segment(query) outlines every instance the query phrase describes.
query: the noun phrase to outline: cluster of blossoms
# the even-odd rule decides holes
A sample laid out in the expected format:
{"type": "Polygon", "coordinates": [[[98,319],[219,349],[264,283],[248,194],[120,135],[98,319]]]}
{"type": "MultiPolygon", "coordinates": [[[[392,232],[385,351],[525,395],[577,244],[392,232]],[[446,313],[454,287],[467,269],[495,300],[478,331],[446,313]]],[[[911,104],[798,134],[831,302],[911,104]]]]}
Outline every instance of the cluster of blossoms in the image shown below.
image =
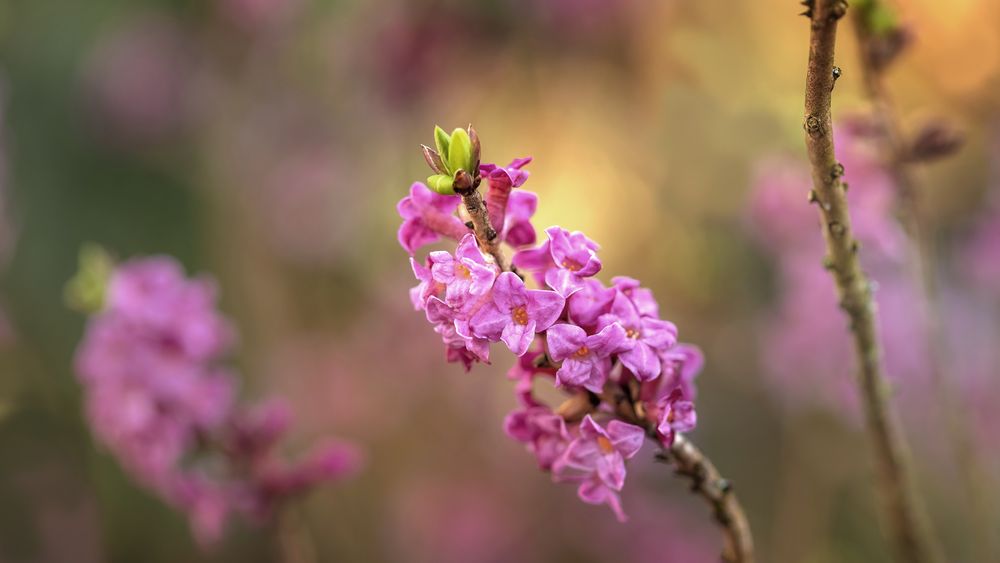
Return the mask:
{"type": "MultiPolygon", "coordinates": [[[[594,276],[602,270],[597,244],[582,233],[553,227],[546,230],[547,239],[538,246],[530,220],[538,203],[536,195],[519,189],[529,177],[524,168],[531,158],[518,159],[506,166],[478,163],[478,142],[473,133],[472,158],[455,156],[456,147],[468,149],[464,131],[458,128],[450,139],[438,129],[438,152],[424,149],[437,174],[428,180],[434,188],[415,182],[397,208],[404,221],[399,231],[399,242],[411,255],[411,265],[419,284],[410,291],[415,310],[422,311],[444,342],[448,361],[462,363],[468,371],[475,362],[490,362],[490,345],[501,342],[519,359],[508,374],[515,382],[519,408],[508,415],[505,425],[507,435],[521,442],[536,456],[541,469],[552,472],[555,481],[577,483],[579,497],[590,504],[606,504],[623,520],[619,497],[626,475],[625,461],[637,454],[647,434],[669,448],[677,433],[695,428],[693,379],[702,366],[702,356],[695,347],[677,343],[677,327],[662,318],[652,292],[629,277],[615,277],[609,287],[594,276]],[[457,215],[464,196],[454,195],[452,180],[471,168],[487,185],[484,206],[497,243],[505,243],[515,251],[512,271],[503,271],[490,252],[484,252],[470,226],[457,215]],[[570,397],[555,409],[536,398],[533,390],[535,379],[548,380],[570,397]],[[421,261],[412,256],[420,247],[444,239],[458,241],[456,252],[432,251],[421,261]],[[521,273],[529,274],[538,289],[529,288],[521,273]]],[[[479,198],[466,191],[465,198],[479,198]]]]}
{"type": "Polygon", "coordinates": [[[267,520],[282,502],[322,482],[346,476],[356,469],[361,458],[351,445],[331,441],[319,445],[300,460],[289,463],[278,454],[278,444],[291,422],[291,412],[278,400],[245,407],[236,402],[236,376],[219,362],[232,346],[235,334],[226,319],[216,310],[216,289],[209,279],[187,279],[177,261],[163,256],[131,260],[113,269],[102,292],[103,306],[90,320],[77,354],[76,368],[84,389],[88,421],[97,440],[111,451],[130,475],[171,505],[187,513],[196,536],[204,545],[219,539],[230,514],[240,514],[257,523],[267,520]]]}

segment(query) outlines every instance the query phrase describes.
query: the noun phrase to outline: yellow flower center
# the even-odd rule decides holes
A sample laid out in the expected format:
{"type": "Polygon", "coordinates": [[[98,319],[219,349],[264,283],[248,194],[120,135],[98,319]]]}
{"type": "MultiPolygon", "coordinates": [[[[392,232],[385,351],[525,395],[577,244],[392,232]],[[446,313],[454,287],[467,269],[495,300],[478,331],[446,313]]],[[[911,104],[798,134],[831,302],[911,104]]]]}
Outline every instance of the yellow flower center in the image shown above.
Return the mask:
{"type": "Polygon", "coordinates": [[[603,436],[598,436],[596,441],[600,449],[604,454],[609,454],[614,452],[614,448],[611,442],[607,437],[603,436]]]}
{"type": "Polygon", "coordinates": [[[471,278],[471,272],[467,267],[462,264],[457,264],[455,267],[455,275],[460,278],[467,279],[471,278]]]}
{"type": "Polygon", "coordinates": [[[563,260],[561,264],[562,267],[569,270],[573,272],[579,271],[583,266],[574,260],[566,258],[568,259],[563,260]]]}
{"type": "Polygon", "coordinates": [[[589,355],[590,351],[588,347],[585,345],[581,347],[574,353],[575,356],[579,358],[583,358],[589,355]]]}
{"type": "Polygon", "coordinates": [[[626,331],[626,336],[633,339],[637,339],[640,335],[640,334],[639,330],[632,328],[627,328],[626,331]]]}
{"type": "Polygon", "coordinates": [[[529,319],[528,314],[524,306],[519,306],[512,309],[511,314],[512,320],[516,323],[522,325],[526,325],[529,319]]]}

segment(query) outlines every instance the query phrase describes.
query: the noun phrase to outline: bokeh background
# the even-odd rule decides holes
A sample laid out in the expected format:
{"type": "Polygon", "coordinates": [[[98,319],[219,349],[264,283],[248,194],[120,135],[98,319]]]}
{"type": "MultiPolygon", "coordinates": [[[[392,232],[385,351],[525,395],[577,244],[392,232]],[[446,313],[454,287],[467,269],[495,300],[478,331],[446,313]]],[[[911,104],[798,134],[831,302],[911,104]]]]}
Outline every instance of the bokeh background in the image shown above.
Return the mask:
{"type": "MultiPolygon", "coordinates": [[[[699,427],[692,436],[735,484],[752,521],[762,561],[886,561],[876,514],[866,439],[850,400],[800,390],[827,389],[831,344],[820,337],[784,344],[798,363],[790,379],[772,374],[784,357],[767,340],[786,295],[778,255],[756,231],[750,211],[755,188],[804,162],[801,119],[808,27],[795,2],[710,0],[3,0],[0,4],[0,254],[3,258],[0,333],[0,561],[271,561],[277,559],[269,530],[237,525],[211,552],[198,549],[183,518],[135,485],[89,435],[71,362],[85,319],[65,306],[62,292],[83,242],[98,242],[119,257],[167,253],[220,282],[223,309],[238,325],[244,396],[286,396],[297,413],[295,445],[329,433],[354,440],[368,452],[368,468],[352,481],[322,488],[300,504],[304,527],[321,561],[479,562],[608,561],[715,561],[719,539],[706,508],[646,450],[635,463],[623,497],[631,522],[620,526],[606,509],[580,504],[570,487],[554,486],[500,424],[515,402],[504,374],[511,359],[497,348],[494,366],[477,366],[470,374],[444,362],[438,339],[406,297],[413,282],[405,252],[397,246],[395,204],[427,171],[417,144],[429,142],[434,123],[449,128],[475,123],[488,162],[534,155],[528,187],[541,197],[535,225],[581,229],[603,246],[604,279],[620,273],[640,278],[655,291],[664,313],[709,359],[699,382],[699,427]]],[[[953,366],[975,364],[972,388],[953,380],[968,423],[980,470],[971,498],[936,393],[914,381],[904,410],[919,480],[950,561],[994,561],[976,543],[976,528],[999,536],[997,420],[982,416],[997,406],[1000,364],[994,362],[1000,293],[995,269],[962,267],[1000,262],[1000,236],[979,236],[1000,218],[1000,4],[986,0],[901,0],[894,5],[916,39],[887,78],[907,132],[941,117],[965,132],[960,151],[919,170],[940,277],[976,319],[949,323],[953,366]]],[[[840,38],[836,114],[867,112],[853,38],[845,25],[840,38]]],[[[824,303],[805,300],[799,320],[831,319],[824,303]]],[[[916,337],[902,346],[917,355],[928,343],[916,337]]],[[[907,390],[907,374],[896,373],[895,386],[907,390]]]]}

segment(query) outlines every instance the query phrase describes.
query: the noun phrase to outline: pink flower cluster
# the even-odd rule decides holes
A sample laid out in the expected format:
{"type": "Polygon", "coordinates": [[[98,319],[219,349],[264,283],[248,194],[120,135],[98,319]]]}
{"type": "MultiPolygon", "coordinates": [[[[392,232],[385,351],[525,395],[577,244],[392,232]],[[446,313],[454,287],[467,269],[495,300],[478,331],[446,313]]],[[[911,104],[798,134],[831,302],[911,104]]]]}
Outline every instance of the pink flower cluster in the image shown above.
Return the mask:
{"type": "Polygon", "coordinates": [[[659,307],[650,290],[631,278],[615,277],[609,287],[594,277],[602,268],[597,244],[582,233],[553,227],[546,230],[547,239],[536,247],[531,219],[538,201],[534,194],[518,189],[529,176],[523,168],[531,159],[517,159],[505,168],[484,163],[478,172],[488,186],[485,201],[491,223],[503,242],[514,250],[514,271],[501,271],[493,259],[479,249],[476,237],[458,214],[461,197],[438,194],[417,182],[397,207],[403,220],[398,241],[411,255],[423,245],[447,238],[458,242],[455,252],[433,251],[423,260],[409,259],[419,284],[409,293],[415,310],[422,311],[444,342],[448,361],[462,363],[468,371],[475,362],[490,362],[490,344],[502,342],[519,359],[510,371],[520,406],[506,418],[505,431],[535,455],[541,469],[552,472],[555,481],[577,484],[578,496],[589,504],[607,504],[621,520],[625,518],[618,498],[626,477],[626,460],[636,455],[648,434],[668,448],[677,433],[692,430],[696,422],[693,379],[703,365],[700,352],[692,346],[677,343],[677,327],[659,316],[659,307]],[[556,410],[536,398],[532,388],[537,378],[548,380],[570,397],[556,410]],[[627,395],[641,420],[622,420],[607,397],[627,395]],[[521,272],[539,286],[530,289],[521,272]]]}
{"type": "Polygon", "coordinates": [[[115,270],[106,289],[104,309],[90,319],[76,358],[76,368],[84,388],[87,416],[95,438],[113,454],[136,481],[188,515],[198,540],[207,544],[219,538],[230,514],[237,513],[259,522],[266,520],[283,501],[324,481],[340,478],[356,470],[360,455],[351,445],[333,442],[321,444],[303,458],[291,464],[280,457],[275,449],[291,423],[290,411],[281,403],[273,400],[249,407],[236,403],[236,375],[219,362],[233,345],[234,333],[228,321],[217,312],[215,284],[205,279],[187,279],[177,261],[163,256],[127,261],[115,270]]]}

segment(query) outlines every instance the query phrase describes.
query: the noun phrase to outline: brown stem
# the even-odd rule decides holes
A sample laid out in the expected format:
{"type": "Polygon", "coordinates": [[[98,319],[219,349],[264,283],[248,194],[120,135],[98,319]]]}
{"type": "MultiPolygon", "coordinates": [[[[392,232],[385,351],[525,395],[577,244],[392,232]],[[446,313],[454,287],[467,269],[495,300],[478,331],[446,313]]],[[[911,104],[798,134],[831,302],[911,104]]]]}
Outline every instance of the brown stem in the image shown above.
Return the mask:
{"type": "MultiPolygon", "coordinates": [[[[685,477],[691,481],[691,490],[700,496],[712,507],[716,521],[726,537],[721,559],[727,563],[751,563],[755,561],[752,533],[744,510],[735,493],[731,482],[723,478],[710,459],[687,438],[677,433],[672,446],[658,453],[658,459],[673,465],[677,475],[685,477]]],[[[654,423],[644,413],[643,403],[635,400],[632,391],[609,381],[600,395],[591,395],[610,406],[620,418],[644,428],[652,441],[660,442],[654,423]]]]}
{"type": "Polygon", "coordinates": [[[318,561],[316,551],[302,515],[288,505],[276,515],[277,556],[280,563],[314,563],[318,561]]]}
{"type": "Polygon", "coordinates": [[[455,175],[455,192],[461,196],[465,207],[469,215],[475,235],[481,249],[492,257],[501,271],[509,271],[509,266],[500,247],[500,237],[491,224],[488,210],[478,189],[481,179],[478,174],[475,178],[461,170],[455,175]]]}
{"type": "Polygon", "coordinates": [[[691,480],[691,490],[700,496],[712,507],[716,521],[723,530],[726,543],[721,557],[728,563],[752,563],[754,559],[754,549],[752,536],[748,520],[733,490],[731,482],[722,477],[712,462],[690,441],[683,435],[677,434],[672,445],[663,457],[672,463],[677,474],[691,480]]]}
{"type": "Polygon", "coordinates": [[[907,447],[890,400],[881,361],[881,351],[876,331],[875,312],[869,281],[862,270],[858,257],[859,246],[852,233],[844,184],[840,181],[844,169],[835,159],[831,105],[835,79],[834,57],[837,23],[846,12],[847,4],[844,0],[811,0],[807,14],[811,20],[810,46],[806,83],[804,127],[814,186],[809,198],[818,204],[827,251],[825,263],[835,280],[841,307],[848,316],[858,364],[858,382],[876,463],[879,491],[882,497],[882,511],[890,532],[892,549],[898,562],[919,563],[941,560],[930,534],[921,500],[912,486],[907,447]]]}
{"type": "Polygon", "coordinates": [[[988,500],[976,486],[987,480],[983,465],[973,444],[971,430],[953,386],[944,375],[948,356],[941,304],[933,262],[934,252],[920,207],[921,182],[910,165],[913,161],[908,153],[908,147],[899,119],[884,81],[885,65],[879,64],[873,55],[878,39],[860,12],[855,12],[852,18],[853,28],[859,45],[862,80],[866,94],[873,106],[873,116],[879,135],[881,158],[894,182],[898,198],[897,213],[909,239],[913,279],[921,292],[926,307],[927,339],[932,385],[941,405],[958,469],[963,473],[962,486],[972,509],[978,549],[986,551],[977,558],[985,560],[994,549],[988,514],[988,500]]]}

